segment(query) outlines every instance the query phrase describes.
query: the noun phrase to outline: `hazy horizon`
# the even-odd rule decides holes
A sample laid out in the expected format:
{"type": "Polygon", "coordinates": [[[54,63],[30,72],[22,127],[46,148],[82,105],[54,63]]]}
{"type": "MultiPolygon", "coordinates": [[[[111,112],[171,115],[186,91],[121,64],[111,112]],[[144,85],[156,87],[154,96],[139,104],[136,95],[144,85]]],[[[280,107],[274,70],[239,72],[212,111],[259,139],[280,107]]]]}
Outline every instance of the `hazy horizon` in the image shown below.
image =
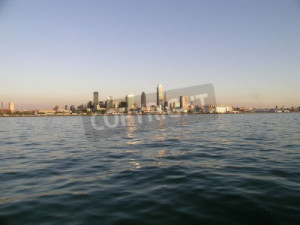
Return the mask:
{"type": "Polygon", "coordinates": [[[121,98],[128,94],[139,95],[143,92],[154,93],[159,82],[167,90],[211,83],[215,89],[217,104],[253,107],[300,106],[299,76],[300,72],[300,2],[295,0],[236,1],[139,1],[135,0],[123,1],[92,1],[64,0],[43,1],[33,0],[24,1],[18,0],[12,1],[0,0],[0,101],[7,105],[9,101],[14,102],[17,109],[42,109],[50,108],[54,105],[80,105],[92,99],[93,91],[99,91],[100,101],[109,96],[121,98]]]}

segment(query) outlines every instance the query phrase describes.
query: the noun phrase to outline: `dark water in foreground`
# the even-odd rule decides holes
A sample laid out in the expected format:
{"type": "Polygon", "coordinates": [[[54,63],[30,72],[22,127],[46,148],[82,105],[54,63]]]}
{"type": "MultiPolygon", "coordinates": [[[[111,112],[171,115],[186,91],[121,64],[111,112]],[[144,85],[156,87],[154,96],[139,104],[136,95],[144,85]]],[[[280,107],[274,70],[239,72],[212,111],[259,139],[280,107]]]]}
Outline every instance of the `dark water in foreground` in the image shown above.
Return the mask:
{"type": "Polygon", "coordinates": [[[209,115],[199,115],[189,116],[189,120],[195,120],[194,124],[186,123],[183,117],[177,125],[168,126],[168,119],[155,121],[146,126],[142,126],[129,118],[125,127],[105,131],[101,139],[101,133],[94,135],[84,129],[82,117],[32,118],[0,118],[0,224],[159,224],[300,224],[300,114],[252,114],[250,115],[220,115],[217,120],[197,123],[199,117],[204,118],[209,115]]]}

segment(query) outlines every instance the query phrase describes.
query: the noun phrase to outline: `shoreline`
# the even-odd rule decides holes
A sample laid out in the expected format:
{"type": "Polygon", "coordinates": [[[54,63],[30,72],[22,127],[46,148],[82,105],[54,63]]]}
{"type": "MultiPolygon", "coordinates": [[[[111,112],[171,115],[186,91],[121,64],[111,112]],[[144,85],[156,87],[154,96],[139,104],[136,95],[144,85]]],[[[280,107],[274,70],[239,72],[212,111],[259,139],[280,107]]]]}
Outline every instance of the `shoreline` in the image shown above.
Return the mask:
{"type": "Polygon", "coordinates": [[[167,114],[165,113],[161,114],[157,113],[135,114],[95,114],[87,115],[81,114],[75,115],[69,114],[71,115],[0,115],[0,118],[22,117],[30,117],[34,118],[41,117],[79,117],[98,116],[139,116],[158,115],[166,115],[164,116],[171,115],[233,115],[252,114],[285,114],[300,113],[300,112],[283,112],[279,113],[275,112],[245,112],[241,113],[171,113],[167,114]]]}

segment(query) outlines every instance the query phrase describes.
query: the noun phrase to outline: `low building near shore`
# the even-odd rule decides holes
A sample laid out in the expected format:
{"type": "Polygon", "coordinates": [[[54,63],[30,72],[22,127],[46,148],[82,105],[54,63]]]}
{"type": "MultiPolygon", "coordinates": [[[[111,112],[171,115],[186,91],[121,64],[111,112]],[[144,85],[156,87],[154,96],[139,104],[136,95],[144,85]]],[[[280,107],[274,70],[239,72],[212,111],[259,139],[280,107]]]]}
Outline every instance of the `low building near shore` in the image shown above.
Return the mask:
{"type": "Polygon", "coordinates": [[[52,115],[55,115],[56,111],[52,109],[48,110],[50,109],[46,110],[39,110],[38,109],[37,114],[52,115]]]}
{"type": "Polygon", "coordinates": [[[216,106],[208,105],[206,105],[202,107],[202,113],[216,113],[216,106]]]}
{"type": "Polygon", "coordinates": [[[63,109],[58,109],[57,114],[69,114],[73,111],[69,110],[63,109]]]}
{"type": "Polygon", "coordinates": [[[231,106],[226,105],[228,106],[226,106],[222,105],[220,106],[216,106],[215,110],[217,114],[218,113],[222,113],[220,114],[225,113],[232,113],[233,111],[233,107],[231,106]]]}

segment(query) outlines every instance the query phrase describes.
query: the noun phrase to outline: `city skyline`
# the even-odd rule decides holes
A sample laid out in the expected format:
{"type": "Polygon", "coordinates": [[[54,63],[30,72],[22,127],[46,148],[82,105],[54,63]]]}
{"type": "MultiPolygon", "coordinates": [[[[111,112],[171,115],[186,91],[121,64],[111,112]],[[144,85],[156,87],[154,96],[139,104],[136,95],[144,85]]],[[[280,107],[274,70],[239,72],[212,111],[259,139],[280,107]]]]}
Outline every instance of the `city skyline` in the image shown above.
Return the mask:
{"type": "Polygon", "coordinates": [[[300,112],[300,106],[285,107],[276,105],[274,108],[267,108],[261,109],[259,108],[235,106],[226,104],[217,104],[215,97],[214,88],[212,84],[208,84],[200,86],[196,86],[172,90],[168,90],[169,94],[171,91],[171,97],[167,98],[167,93],[161,84],[158,84],[155,93],[149,93],[147,94],[143,91],[140,95],[128,94],[123,98],[115,99],[111,96],[107,96],[104,101],[99,98],[99,91],[93,91],[92,100],[87,101],[87,103],[76,106],[74,105],[64,105],[64,107],[59,107],[57,104],[50,109],[15,110],[14,102],[8,102],[8,108],[4,108],[4,103],[3,101],[0,113],[2,116],[55,116],[102,115],[120,115],[167,114],[176,114],[180,113],[185,114],[218,114],[261,113],[281,113],[300,112]],[[150,95],[150,101],[148,101],[150,95]]]}
{"type": "Polygon", "coordinates": [[[25,1],[15,1],[1,1],[0,46],[0,101],[15,103],[17,109],[47,108],[53,105],[78,105],[90,98],[90,90],[101,90],[101,95],[120,97],[128,93],[151,92],[158,82],[167,85],[169,89],[212,83],[214,85],[218,104],[225,104],[256,107],[293,106],[300,104],[300,91],[298,87],[300,70],[298,60],[300,56],[300,29],[298,25],[300,20],[300,1],[236,1],[232,0],[224,2],[206,1],[175,1],[170,4],[165,1],[147,1],[143,2],[131,0],[126,3],[122,1],[106,2],[91,1],[87,3],[82,1],[73,1],[71,5],[66,2],[57,0],[44,2],[35,0],[25,1]]]}
{"type": "MultiPolygon", "coordinates": [[[[45,110],[61,106],[60,109],[65,108],[69,106],[77,107],[84,106],[88,108],[97,105],[101,102],[105,103],[107,99],[108,100],[118,99],[118,103],[122,103],[123,98],[123,102],[127,102],[128,97],[132,103],[131,105],[135,105],[134,97],[140,96],[141,102],[139,106],[143,108],[143,101],[147,106],[148,104],[146,100],[147,93],[143,90],[140,95],[139,94],[126,94],[124,98],[120,97],[115,98],[111,95],[107,96],[101,95],[99,91],[94,91],[93,94],[92,100],[86,99],[86,102],[81,102],[77,104],[69,104],[65,102],[61,104],[54,104],[51,106],[49,105],[43,108],[34,107],[32,108],[26,108],[20,109],[19,107],[15,107],[15,102],[11,101],[7,102],[8,108],[4,108],[4,104],[3,100],[1,109],[10,110],[12,105],[13,110],[41,110],[41,109],[45,110]]],[[[156,93],[155,91],[156,99],[156,104],[152,101],[151,105],[156,105],[164,108],[169,102],[167,99],[167,91],[163,91],[163,86],[159,83],[156,88],[156,93]]],[[[254,108],[264,108],[268,109],[277,108],[284,108],[299,107],[300,104],[288,105],[284,105],[276,104],[272,106],[266,107],[257,107],[250,105],[234,105],[226,103],[222,103],[220,104],[216,102],[215,106],[231,106],[235,107],[254,108]]],[[[188,101],[189,96],[179,95],[177,100],[181,108],[186,108],[188,101]]],[[[154,94],[153,90],[150,94],[154,94]]]]}
{"type": "MultiPolygon", "coordinates": [[[[168,99],[167,94],[168,91],[164,91],[163,85],[158,84],[156,88],[156,92],[146,93],[143,90],[140,95],[130,94],[126,94],[124,98],[116,98],[116,99],[111,96],[106,97],[107,101],[100,101],[99,98],[99,92],[95,91],[93,95],[94,96],[94,100],[89,102],[85,104],[80,105],[79,107],[86,107],[94,111],[98,111],[105,108],[120,108],[124,107],[128,109],[141,109],[144,107],[156,107],[163,111],[167,109],[174,108],[187,109],[191,106],[211,106],[218,107],[221,112],[220,108],[226,108],[226,112],[228,108],[234,109],[232,108],[251,109],[257,107],[248,107],[235,105],[225,104],[217,104],[217,102],[213,101],[208,104],[203,104],[195,100],[196,95],[193,94],[190,96],[181,95],[185,93],[177,92],[178,97],[173,94],[171,100],[168,99]],[[147,101],[147,96],[148,94],[152,95],[150,102],[147,101]],[[111,101],[110,107],[106,106],[108,101],[111,101]],[[97,93],[98,102],[95,100],[95,93],[97,93]],[[125,103],[127,105],[120,106],[125,103]],[[154,100],[153,95],[155,95],[155,99],[154,100]]],[[[275,111],[282,109],[292,109],[296,108],[300,109],[300,106],[291,106],[287,107],[283,105],[281,106],[276,105],[275,107],[265,107],[265,109],[275,109],[275,111]]],[[[185,90],[190,89],[188,88],[182,88],[185,90]]],[[[193,89],[196,87],[189,87],[193,89]]],[[[206,85],[211,85],[210,83],[206,85]]],[[[198,91],[202,90],[200,88],[198,91]]]]}

